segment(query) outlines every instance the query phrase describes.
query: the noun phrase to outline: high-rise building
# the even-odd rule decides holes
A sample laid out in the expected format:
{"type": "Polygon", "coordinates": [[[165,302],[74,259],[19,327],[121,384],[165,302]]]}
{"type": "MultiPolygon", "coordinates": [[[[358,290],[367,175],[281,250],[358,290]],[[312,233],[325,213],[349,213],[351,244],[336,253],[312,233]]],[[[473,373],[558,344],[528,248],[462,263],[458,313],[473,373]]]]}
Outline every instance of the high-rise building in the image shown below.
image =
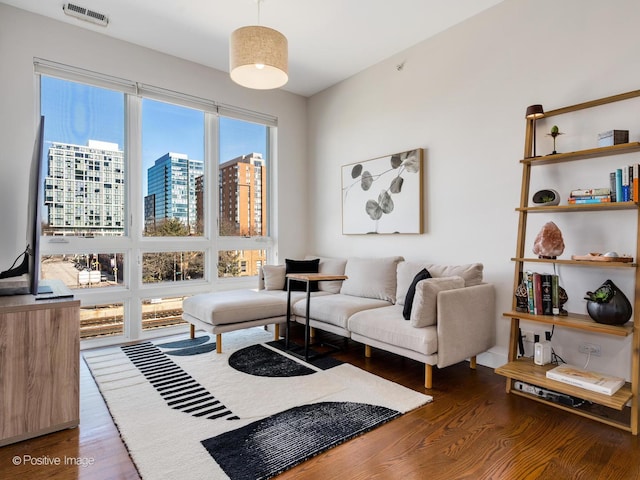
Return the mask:
{"type": "Polygon", "coordinates": [[[147,229],[160,226],[162,222],[171,219],[178,219],[188,228],[190,235],[197,232],[198,219],[196,195],[196,178],[203,175],[204,165],[202,161],[190,159],[185,154],[169,152],[156,160],[153,166],[147,170],[148,182],[148,194],[145,198],[145,225],[147,229]]]}
{"type": "Polygon", "coordinates": [[[255,236],[263,236],[267,234],[266,203],[266,171],[265,162],[260,153],[251,153],[230,160],[220,165],[219,172],[219,177],[220,200],[219,209],[221,225],[221,234],[226,235],[255,236]]]}
{"type": "Polygon", "coordinates": [[[123,235],[125,226],[125,183],[124,152],[114,143],[90,140],[86,146],[57,142],[53,142],[48,151],[48,167],[44,187],[45,206],[47,207],[47,224],[42,231],[45,235],[123,235]]]}
{"type": "MultiPolygon", "coordinates": [[[[236,236],[267,236],[266,199],[267,194],[265,161],[260,153],[250,153],[222,163],[219,169],[219,204],[220,234],[236,236]]],[[[260,267],[266,263],[266,250],[241,250],[243,251],[227,252],[219,256],[219,265],[233,263],[238,276],[253,276],[258,275],[260,267]]]]}

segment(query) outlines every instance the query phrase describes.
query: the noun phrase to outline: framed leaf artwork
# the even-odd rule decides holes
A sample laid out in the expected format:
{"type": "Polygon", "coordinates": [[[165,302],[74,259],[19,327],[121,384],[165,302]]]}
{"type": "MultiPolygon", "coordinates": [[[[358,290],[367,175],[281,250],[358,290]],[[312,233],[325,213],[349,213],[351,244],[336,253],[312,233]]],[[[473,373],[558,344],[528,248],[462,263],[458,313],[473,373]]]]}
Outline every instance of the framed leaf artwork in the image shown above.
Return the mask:
{"type": "Polygon", "coordinates": [[[342,166],[342,234],[422,234],[422,178],[423,148],[408,151],[342,166]]]}

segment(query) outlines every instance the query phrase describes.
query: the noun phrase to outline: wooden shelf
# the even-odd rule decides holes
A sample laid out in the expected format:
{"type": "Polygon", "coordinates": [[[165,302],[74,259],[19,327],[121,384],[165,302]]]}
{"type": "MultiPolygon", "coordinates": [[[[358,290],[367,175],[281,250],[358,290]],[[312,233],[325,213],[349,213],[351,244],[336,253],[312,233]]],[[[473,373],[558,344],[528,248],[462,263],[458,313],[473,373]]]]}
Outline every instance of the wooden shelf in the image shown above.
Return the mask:
{"type": "Polygon", "coordinates": [[[620,144],[611,146],[601,147],[578,151],[554,154],[540,157],[533,157],[520,160],[521,163],[533,166],[538,165],[545,165],[594,158],[630,153],[640,151],[640,142],[632,142],[630,143],[620,144]]]}
{"type": "Polygon", "coordinates": [[[557,365],[551,364],[541,366],[534,364],[531,359],[520,358],[520,359],[506,364],[496,369],[495,372],[508,378],[518,380],[550,390],[570,395],[621,411],[633,396],[631,384],[627,383],[611,396],[590,391],[585,389],[549,379],[546,376],[546,372],[557,365]]]}
{"type": "Polygon", "coordinates": [[[581,266],[601,268],[634,268],[638,266],[638,264],[634,262],[602,262],[583,260],[558,259],[523,258],[511,258],[512,261],[534,263],[540,263],[559,264],[581,266]]]}
{"type": "Polygon", "coordinates": [[[606,203],[592,204],[578,204],[568,205],[546,206],[523,207],[519,207],[514,210],[521,212],[538,213],[548,213],[569,212],[573,213],[580,212],[605,211],[618,210],[626,210],[637,209],[640,205],[634,202],[604,202],[606,203]]]}
{"type": "MultiPolygon", "coordinates": [[[[571,313],[565,316],[534,315],[513,310],[502,314],[510,321],[508,364],[495,370],[506,377],[506,392],[517,394],[578,415],[605,423],[638,435],[640,426],[640,305],[640,202],[610,202],[595,204],[566,204],[554,206],[530,206],[530,190],[533,167],[600,158],[605,160],[609,157],[640,152],[640,141],[544,156],[532,156],[535,149],[536,122],[534,118],[526,118],[523,159],[519,161],[522,166],[522,176],[519,206],[516,210],[519,220],[514,262],[513,292],[521,285],[525,272],[525,263],[541,263],[565,265],[569,267],[587,267],[605,269],[627,269],[634,277],[634,296],[630,298],[633,308],[633,319],[622,326],[599,324],[586,315],[571,313]],[[628,383],[613,396],[602,395],[546,379],[545,373],[548,368],[537,366],[530,360],[517,360],[520,320],[569,328],[574,330],[617,337],[626,342],[631,343],[630,356],[631,369],[628,383]],[[578,253],[576,259],[545,259],[525,257],[529,213],[577,213],[622,211],[627,210],[634,218],[628,222],[628,229],[634,231],[635,249],[634,262],[610,261],[592,261],[578,253]],[[516,379],[552,390],[591,401],[579,408],[571,408],[513,388],[516,379]],[[631,409],[623,409],[629,401],[631,409]]],[[[640,89],[630,92],[598,99],[545,112],[544,117],[550,117],[640,97],[640,89]]],[[[610,162],[602,162],[603,175],[608,175],[611,170],[610,162]]],[[[620,219],[620,215],[609,215],[612,221],[627,224],[627,220],[620,219]]],[[[587,240],[581,248],[588,252],[587,240]]],[[[513,298],[512,310],[517,306],[513,298]]]]}
{"type": "Polygon", "coordinates": [[[535,315],[527,313],[515,311],[503,312],[504,317],[554,325],[596,333],[624,337],[631,335],[634,331],[634,325],[632,320],[621,326],[597,323],[587,315],[571,313],[565,316],[553,315],[535,315]]]}

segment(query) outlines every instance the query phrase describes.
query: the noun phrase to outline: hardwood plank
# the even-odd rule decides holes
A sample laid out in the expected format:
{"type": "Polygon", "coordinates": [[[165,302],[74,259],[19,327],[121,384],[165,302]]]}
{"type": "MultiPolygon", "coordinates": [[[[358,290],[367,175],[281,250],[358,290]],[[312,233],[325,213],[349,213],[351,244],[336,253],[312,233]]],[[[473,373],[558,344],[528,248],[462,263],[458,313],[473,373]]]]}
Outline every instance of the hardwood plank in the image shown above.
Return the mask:
{"type": "MultiPolygon", "coordinates": [[[[433,368],[433,389],[424,390],[424,364],[372,348],[372,358],[365,358],[363,345],[349,341],[345,350],[334,355],[359,367],[412,389],[434,395],[434,402],[406,414],[380,427],[309,460],[278,476],[279,480],[301,479],[308,480],[335,478],[354,480],[385,479],[421,480],[482,479],[592,479],[596,478],[639,479],[640,451],[638,438],[624,431],[517,396],[504,393],[504,378],[494,373],[492,369],[479,365],[473,371],[466,362],[443,369],[433,368]]],[[[87,367],[81,361],[81,423],[79,428],[63,431],[0,448],[0,478],[57,479],[135,479],[139,478],[87,367]],[[13,455],[94,457],[96,464],[86,467],[17,467],[12,464],[13,455]]],[[[318,339],[336,343],[339,338],[317,330],[318,339]]],[[[304,331],[298,324],[292,332],[301,339],[304,331]]]]}

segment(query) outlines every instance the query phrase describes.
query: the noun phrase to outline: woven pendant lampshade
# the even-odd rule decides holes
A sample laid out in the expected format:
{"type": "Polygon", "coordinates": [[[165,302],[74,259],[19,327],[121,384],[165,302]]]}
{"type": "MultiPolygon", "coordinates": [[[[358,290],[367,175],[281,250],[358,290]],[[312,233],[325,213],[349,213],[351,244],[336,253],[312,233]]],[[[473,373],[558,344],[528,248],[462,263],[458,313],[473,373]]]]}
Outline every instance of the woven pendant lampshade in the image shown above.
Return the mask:
{"type": "Polygon", "coordinates": [[[247,26],[236,29],[230,36],[230,75],[232,80],[242,86],[254,89],[273,89],[278,88],[286,84],[288,80],[288,43],[286,37],[276,30],[261,26],[247,26]]]}

